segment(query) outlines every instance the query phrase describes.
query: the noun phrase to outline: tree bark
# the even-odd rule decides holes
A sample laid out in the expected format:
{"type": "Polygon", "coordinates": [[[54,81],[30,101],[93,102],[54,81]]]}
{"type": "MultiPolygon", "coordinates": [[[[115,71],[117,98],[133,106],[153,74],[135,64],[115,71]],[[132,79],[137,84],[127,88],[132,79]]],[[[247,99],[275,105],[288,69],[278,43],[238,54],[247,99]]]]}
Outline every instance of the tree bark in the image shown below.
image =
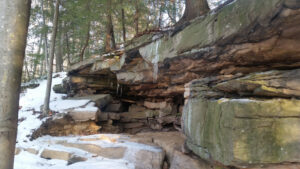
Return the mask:
{"type": "Polygon", "coordinates": [[[173,0],[172,12],[173,14],[173,23],[175,24],[177,20],[176,17],[177,19],[177,11],[176,4],[176,0],[173,0]]]}
{"type": "Polygon", "coordinates": [[[46,20],[44,10],[44,0],[41,0],[41,8],[43,25],[44,31],[44,52],[45,56],[44,57],[46,65],[45,67],[47,71],[48,65],[49,67],[48,56],[49,58],[48,53],[48,38],[47,33],[48,35],[48,30],[46,26],[46,20]]]}
{"type": "Polygon", "coordinates": [[[37,53],[39,56],[38,58],[37,56],[34,60],[34,63],[32,75],[31,79],[34,79],[36,74],[37,67],[38,61],[39,63],[41,51],[42,45],[43,34],[42,33],[40,37],[39,44],[37,53]]]}
{"type": "Polygon", "coordinates": [[[39,77],[42,77],[44,72],[44,60],[41,60],[40,71],[39,69],[40,73],[39,71],[39,77]]]}
{"type": "Polygon", "coordinates": [[[173,0],[173,2],[169,3],[171,4],[172,3],[172,7],[171,12],[168,8],[167,12],[170,19],[173,24],[175,24],[177,22],[176,18],[177,14],[176,1],[177,0],[173,0]]]}
{"type": "Polygon", "coordinates": [[[23,61],[25,53],[26,40],[28,27],[31,0],[0,0],[0,15],[5,19],[0,19],[0,39],[1,37],[0,46],[0,90],[0,153],[0,169],[13,169],[15,147],[17,130],[19,99],[20,87],[22,72],[23,61]]]}
{"type": "Polygon", "coordinates": [[[60,24],[59,29],[59,37],[58,44],[56,52],[56,72],[60,72],[63,71],[62,65],[63,63],[63,33],[62,24],[60,24]]]}
{"type": "Polygon", "coordinates": [[[84,56],[87,46],[88,48],[90,37],[90,24],[92,23],[88,22],[87,29],[87,31],[85,43],[81,51],[80,56],[80,61],[83,61],[84,60],[84,56]]]}
{"type": "Polygon", "coordinates": [[[116,49],[116,47],[114,35],[114,30],[112,20],[112,7],[111,0],[106,0],[107,6],[107,19],[106,30],[105,47],[105,51],[108,52],[113,51],[111,50],[116,49]]]}
{"type": "Polygon", "coordinates": [[[27,82],[31,81],[30,80],[30,74],[28,68],[28,63],[25,58],[24,63],[25,70],[24,74],[25,72],[25,77],[24,81],[27,82]]]}
{"type": "Polygon", "coordinates": [[[136,1],[135,8],[136,12],[135,10],[134,20],[135,26],[135,32],[137,36],[139,32],[139,10],[138,1],[136,1]]]}
{"type": "Polygon", "coordinates": [[[67,60],[68,66],[71,66],[70,49],[69,42],[69,38],[67,30],[65,33],[66,40],[66,44],[67,52],[66,50],[67,54],[67,60]]]}
{"type": "Polygon", "coordinates": [[[163,15],[162,17],[163,9],[163,4],[162,0],[158,0],[159,11],[159,15],[158,28],[160,29],[162,26],[162,21],[163,17],[162,19],[163,15]]]}
{"type": "Polygon", "coordinates": [[[50,56],[49,60],[49,64],[47,76],[47,85],[45,98],[44,102],[43,111],[44,115],[47,115],[49,111],[49,105],[51,93],[52,78],[53,66],[54,54],[55,50],[55,46],[57,30],[58,21],[59,13],[59,8],[60,0],[57,0],[56,3],[54,15],[53,22],[52,34],[51,41],[50,56]]]}
{"type": "MultiPolygon", "coordinates": [[[[123,41],[125,44],[126,40],[126,34],[125,19],[125,11],[123,7],[122,7],[121,11],[122,19],[122,27],[123,41]]],[[[122,6],[123,4],[123,0],[121,0],[122,6]]]]}
{"type": "MultiPolygon", "coordinates": [[[[80,61],[82,62],[84,59],[85,52],[89,44],[90,36],[90,29],[91,25],[90,18],[88,18],[87,21],[87,29],[85,42],[80,53],[80,61]]],[[[86,4],[86,11],[90,12],[90,0],[88,0],[86,4]]]]}
{"type": "Polygon", "coordinates": [[[186,8],[183,16],[177,24],[178,25],[180,25],[199,16],[206,14],[210,10],[208,4],[207,0],[186,0],[186,8]]]}

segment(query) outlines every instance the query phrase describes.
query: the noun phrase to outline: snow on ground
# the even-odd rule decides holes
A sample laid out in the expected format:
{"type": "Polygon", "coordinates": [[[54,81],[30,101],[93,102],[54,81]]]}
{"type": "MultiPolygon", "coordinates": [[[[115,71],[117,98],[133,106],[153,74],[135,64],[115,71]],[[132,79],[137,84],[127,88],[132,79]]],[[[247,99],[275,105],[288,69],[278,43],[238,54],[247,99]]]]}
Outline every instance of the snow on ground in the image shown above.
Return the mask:
{"type": "MultiPolygon", "coordinates": [[[[19,111],[19,118],[22,122],[19,123],[18,130],[18,134],[17,141],[20,146],[25,142],[25,143],[30,140],[27,136],[31,134],[33,130],[37,129],[41,125],[43,121],[37,118],[40,114],[39,112],[33,115],[33,111],[41,111],[41,106],[43,105],[46,91],[47,80],[40,80],[40,85],[36,88],[32,89],[28,89],[23,93],[21,94],[19,103],[21,108],[19,111]]],[[[82,107],[86,110],[94,110],[98,108],[92,103],[88,100],[62,100],[67,95],[63,94],[58,94],[54,92],[51,87],[50,108],[51,110],[56,111],[61,113],[65,113],[65,110],[68,109],[78,107],[79,111],[80,110],[84,109],[80,107],[82,107]]],[[[52,87],[57,84],[61,84],[63,79],[66,77],[66,72],[58,73],[53,74],[52,85],[52,87]]]]}
{"type": "Polygon", "coordinates": [[[122,159],[118,160],[104,159],[106,158],[97,157],[88,159],[88,161],[83,162],[79,162],[71,165],[67,165],[67,162],[62,160],[49,160],[41,158],[36,155],[29,153],[25,151],[22,151],[19,155],[15,156],[15,161],[14,168],[17,169],[92,169],[132,169],[134,168],[133,164],[128,163],[127,161],[122,159]]]}
{"type": "MultiPolygon", "coordinates": [[[[157,147],[150,146],[142,144],[130,142],[128,136],[112,134],[102,134],[87,136],[72,136],[60,137],[44,136],[30,142],[30,136],[46,119],[41,120],[37,117],[41,114],[40,109],[43,104],[46,87],[46,80],[40,80],[40,85],[36,88],[32,89],[28,89],[23,93],[21,94],[20,103],[18,131],[17,142],[16,147],[22,150],[15,157],[14,169],[19,169],[91,169],[89,168],[98,169],[134,169],[134,158],[137,151],[142,150],[156,152],[163,151],[157,147]],[[91,144],[105,148],[106,147],[125,147],[126,151],[124,157],[120,159],[110,159],[98,156],[75,147],[66,147],[59,143],[62,142],[80,144],[91,144]],[[67,161],[62,160],[46,159],[40,157],[42,152],[45,149],[68,152],[74,155],[86,158],[87,161],[75,163],[71,165],[67,165],[67,161]],[[32,154],[25,150],[29,148],[38,150],[38,154],[32,154]]],[[[65,94],[56,94],[52,89],[51,93],[50,104],[50,109],[61,113],[65,113],[66,109],[74,108],[78,111],[96,110],[97,108],[94,103],[87,100],[64,100],[65,94]]],[[[66,77],[66,73],[57,73],[53,75],[52,86],[62,83],[62,80],[66,77]]]]}

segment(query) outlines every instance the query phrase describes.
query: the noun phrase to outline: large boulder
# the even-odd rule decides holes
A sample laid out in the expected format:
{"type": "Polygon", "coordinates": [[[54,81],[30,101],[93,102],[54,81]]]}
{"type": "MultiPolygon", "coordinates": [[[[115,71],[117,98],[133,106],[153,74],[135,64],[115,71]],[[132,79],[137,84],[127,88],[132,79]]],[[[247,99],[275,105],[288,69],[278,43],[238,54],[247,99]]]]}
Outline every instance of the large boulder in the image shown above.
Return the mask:
{"type": "Polygon", "coordinates": [[[201,93],[201,87],[192,85],[196,82],[189,84],[187,91],[192,92],[198,90],[199,95],[189,94],[184,109],[183,121],[184,125],[184,132],[187,136],[187,146],[195,153],[204,159],[216,161],[228,166],[236,166],[240,167],[289,162],[294,163],[300,162],[300,108],[300,100],[294,99],[281,99],[277,98],[271,99],[227,99],[223,98],[219,99],[205,98],[201,93]]]}
{"type": "Polygon", "coordinates": [[[53,90],[55,93],[66,94],[67,94],[67,90],[68,89],[64,88],[63,84],[58,84],[53,86],[53,90]]]}

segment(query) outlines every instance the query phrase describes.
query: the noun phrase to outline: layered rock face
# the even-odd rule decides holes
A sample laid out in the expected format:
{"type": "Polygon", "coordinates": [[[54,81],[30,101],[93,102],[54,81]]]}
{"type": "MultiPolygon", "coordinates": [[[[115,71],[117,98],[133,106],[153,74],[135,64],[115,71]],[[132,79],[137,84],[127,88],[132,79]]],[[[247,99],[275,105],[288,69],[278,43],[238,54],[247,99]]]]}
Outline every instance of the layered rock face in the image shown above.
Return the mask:
{"type": "MultiPolygon", "coordinates": [[[[299,163],[300,155],[300,108],[300,100],[287,98],[276,97],[274,98],[269,96],[284,96],[294,89],[285,86],[291,86],[296,79],[292,79],[284,75],[300,71],[298,70],[290,71],[274,71],[252,74],[248,76],[214,84],[208,86],[207,83],[200,80],[196,80],[187,85],[186,97],[188,98],[185,106],[184,121],[184,131],[188,138],[187,143],[188,147],[201,157],[208,160],[216,161],[228,166],[246,167],[258,165],[263,166],[279,163],[299,163]],[[253,96],[249,98],[245,96],[253,96]]],[[[295,75],[299,81],[300,74],[295,75]]],[[[294,92],[292,96],[298,92],[294,92]]]]}
{"type": "MultiPolygon", "coordinates": [[[[229,41],[225,40],[227,44],[222,44],[222,51],[218,51],[219,46],[203,53],[200,60],[206,64],[200,67],[203,71],[204,78],[196,79],[185,85],[185,94],[186,102],[183,115],[184,131],[187,137],[187,145],[191,150],[202,158],[212,162],[220,163],[226,166],[232,166],[244,168],[267,167],[273,168],[280,167],[288,168],[297,167],[290,164],[299,164],[300,154],[300,107],[299,92],[300,76],[298,67],[299,59],[299,53],[297,45],[299,44],[299,20],[300,14],[298,8],[300,2],[293,1],[267,1],[261,2],[249,1],[249,10],[255,4],[263,3],[255,7],[255,11],[263,8],[266,15],[260,15],[255,26],[248,25],[251,31],[239,27],[237,32],[245,34],[234,37],[229,41]],[[216,56],[211,62],[209,55],[213,56],[216,51],[216,56]],[[287,5],[293,3],[294,7],[287,5]],[[210,73],[209,77],[206,73],[210,73]]],[[[242,10],[245,1],[237,1],[236,5],[232,4],[233,10],[236,6],[236,12],[242,10]]],[[[248,13],[244,19],[251,19],[252,14],[248,13]]],[[[241,20],[235,20],[231,22],[243,24],[241,20]]]]}
{"type": "MultiPolygon", "coordinates": [[[[126,46],[125,50],[99,57],[92,58],[82,63],[74,65],[70,68],[69,77],[65,82],[63,86],[70,96],[110,93],[114,99],[126,106],[119,112],[108,111],[108,105],[101,107],[97,117],[107,129],[117,126],[135,131],[144,127],[156,130],[162,130],[168,126],[180,126],[179,118],[183,110],[182,120],[183,124],[182,129],[187,137],[186,141],[187,147],[200,157],[214,164],[241,168],[270,167],[299,167],[300,159],[300,57],[300,0],[237,0],[204,16],[191,21],[189,25],[164,32],[148,34],[134,39],[126,46]]],[[[118,107],[117,103],[109,108],[118,107]]]]}

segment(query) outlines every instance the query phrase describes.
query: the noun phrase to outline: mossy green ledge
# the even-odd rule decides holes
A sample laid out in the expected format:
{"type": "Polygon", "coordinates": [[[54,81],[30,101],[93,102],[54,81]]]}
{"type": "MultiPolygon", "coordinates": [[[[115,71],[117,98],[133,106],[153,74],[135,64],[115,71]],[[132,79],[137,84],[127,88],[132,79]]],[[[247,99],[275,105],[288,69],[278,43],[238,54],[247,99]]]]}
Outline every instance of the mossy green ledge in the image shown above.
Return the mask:
{"type": "MultiPolygon", "coordinates": [[[[259,166],[271,164],[300,162],[300,100],[294,99],[228,99],[224,98],[218,99],[206,99],[200,95],[196,96],[189,95],[191,98],[187,98],[183,113],[184,132],[187,137],[187,145],[191,150],[202,158],[216,162],[222,163],[223,165],[240,167],[259,166]]],[[[196,91],[193,88],[193,83],[190,83],[188,91],[196,91]]]]}

